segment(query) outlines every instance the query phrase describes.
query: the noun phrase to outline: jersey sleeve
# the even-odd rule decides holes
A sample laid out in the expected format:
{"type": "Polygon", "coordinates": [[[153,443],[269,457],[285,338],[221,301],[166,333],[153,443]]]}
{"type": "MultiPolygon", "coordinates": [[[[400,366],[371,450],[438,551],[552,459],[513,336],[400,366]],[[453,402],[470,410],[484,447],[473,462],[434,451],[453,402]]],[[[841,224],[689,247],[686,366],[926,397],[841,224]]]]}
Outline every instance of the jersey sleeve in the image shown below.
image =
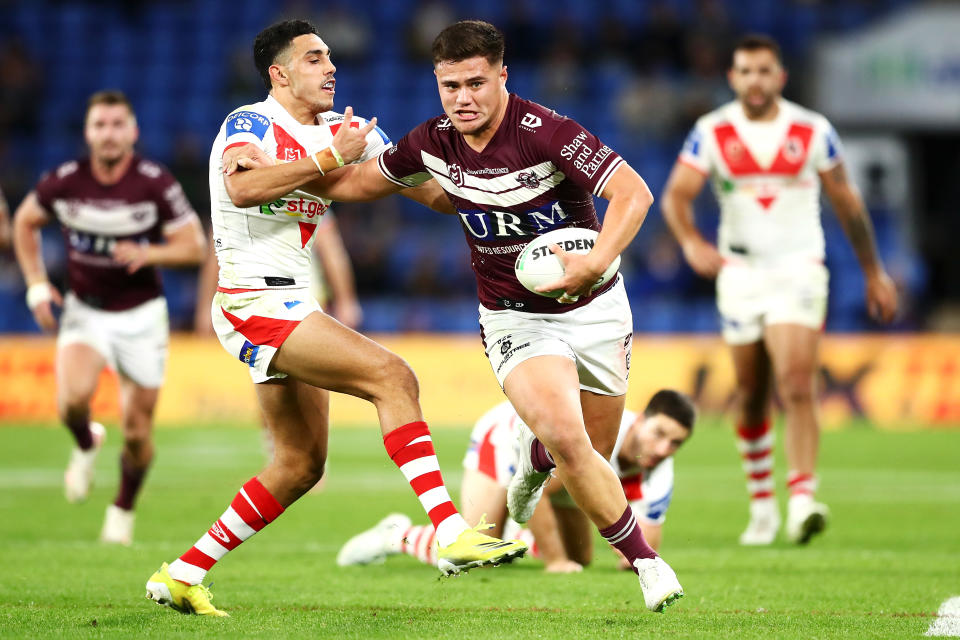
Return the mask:
{"type": "Polygon", "coordinates": [[[225,132],[224,151],[234,146],[250,143],[268,151],[265,138],[271,124],[270,119],[265,115],[256,111],[241,108],[230,114],[226,119],[224,125],[225,132]]]}
{"type": "Polygon", "coordinates": [[[707,147],[708,141],[708,133],[707,128],[701,120],[696,123],[687,136],[684,143],[678,158],[678,162],[686,165],[705,175],[709,175],[712,169],[710,158],[707,147]]]}
{"type": "Polygon", "coordinates": [[[388,148],[378,156],[378,167],[384,177],[394,183],[403,187],[411,187],[420,185],[432,177],[426,169],[419,151],[427,140],[430,123],[428,122],[420,125],[398,141],[396,145],[388,148]]]}
{"type": "Polygon", "coordinates": [[[666,514],[672,498],[673,486],[673,458],[667,458],[650,473],[649,478],[644,487],[644,496],[639,500],[629,502],[639,520],[649,524],[662,525],[666,519],[666,514]]]}
{"type": "Polygon", "coordinates": [[[839,137],[835,129],[824,117],[815,128],[815,136],[814,145],[811,151],[814,168],[819,172],[827,171],[835,167],[844,160],[843,148],[839,137]]]}
{"type": "Polygon", "coordinates": [[[600,196],[613,174],[625,162],[619,155],[574,120],[565,118],[557,127],[550,138],[547,151],[548,159],[563,172],[565,176],[581,187],[595,195],[600,196]]]}
{"type": "Polygon", "coordinates": [[[157,191],[156,200],[160,222],[164,234],[168,234],[185,224],[198,217],[194,209],[188,200],[180,184],[170,172],[162,168],[160,174],[156,180],[157,191]]]}
{"type": "MultiPolygon", "coordinates": [[[[392,147],[393,143],[390,139],[380,127],[375,125],[373,129],[366,135],[366,146],[361,156],[357,162],[362,162],[378,156],[388,149],[392,147]]],[[[361,126],[366,126],[367,121],[363,120],[361,126]]]]}
{"type": "Polygon", "coordinates": [[[49,216],[54,215],[52,204],[57,194],[60,181],[56,177],[54,172],[48,172],[43,174],[34,189],[37,197],[37,201],[49,216]]]}

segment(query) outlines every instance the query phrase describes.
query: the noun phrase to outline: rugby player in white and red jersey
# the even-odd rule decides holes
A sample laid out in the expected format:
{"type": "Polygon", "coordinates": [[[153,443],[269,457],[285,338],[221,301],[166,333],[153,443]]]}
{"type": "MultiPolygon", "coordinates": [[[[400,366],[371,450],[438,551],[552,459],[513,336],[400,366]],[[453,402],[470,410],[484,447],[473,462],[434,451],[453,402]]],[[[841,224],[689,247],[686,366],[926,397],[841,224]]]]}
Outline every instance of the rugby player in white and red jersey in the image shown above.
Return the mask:
{"type": "MultiPolygon", "coordinates": [[[[685,394],[669,389],[662,389],[652,396],[642,414],[624,411],[615,445],[609,461],[620,481],[626,496],[650,545],[658,550],[662,537],[662,528],[673,493],[674,475],[673,455],[691,436],[696,416],[695,406],[685,394]]],[[[467,522],[480,522],[484,517],[491,520],[491,535],[499,535],[517,524],[507,520],[507,488],[519,465],[520,452],[517,446],[517,432],[523,422],[509,401],[504,401],[484,414],[475,424],[463,463],[464,471],[460,501],[467,522]]],[[[559,483],[550,483],[547,488],[550,499],[540,501],[526,527],[515,535],[530,545],[534,556],[543,560],[546,572],[563,573],[579,571],[592,561],[593,541],[589,522],[559,483]]],[[[383,562],[387,556],[403,553],[413,556],[428,564],[436,563],[433,528],[428,525],[413,525],[407,515],[395,513],[387,516],[374,527],[351,538],[338,552],[337,561],[340,566],[362,565],[383,562]]],[[[629,564],[621,557],[621,568],[630,569],[629,564]]]]}
{"type": "MultiPolygon", "coordinates": [[[[332,113],[336,71],[328,48],[311,23],[291,19],[266,28],[254,39],[254,61],[269,94],[264,101],[237,109],[226,118],[214,142],[209,162],[214,244],[219,263],[219,284],[211,312],[215,330],[225,350],[249,368],[263,417],[271,433],[275,453],[265,469],[243,485],[223,514],[193,546],[168,566],[165,562],[147,581],[147,597],[183,612],[217,616],[228,615],[212,606],[203,578],[216,562],[275,519],[321,478],[326,458],[328,434],[328,390],[351,394],[374,403],[378,412],[386,450],[417,495],[437,531],[440,571],[453,573],[484,565],[495,565],[523,555],[527,546],[519,541],[503,542],[470,528],[452,502],[442,478],[429,431],[419,407],[417,378],[403,359],[323,313],[310,291],[311,247],[316,226],[331,202],[299,188],[342,165],[374,156],[391,144],[373,120],[359,127],[348,106],[344,114],[332,113]],[[269,159],[265,166],[226,174],[222,158],[226,149],[249,145],[269,159]]],[[[448,212],[449,205],[435,181],[404,193],[418,201],[448,212]]]]}
{"type": "Polygon", "coordinates": [[[722,334],[732,351],[738,395],[737,432],[751,499],[749,524],[739,540],[744,545],[772,544],[782,522],[774,495],[772,434],[769,412],[773,381],[783,404],[786,421],[787,486],[790,492],[785,533],[790,541],[803,544],[825,528],[829,509],[814,499],[819,432],[816,404],[817,351],[827,308],[828,275],[824,262],[824,237],[820,219],[820,191],[822,185],[856,253],[866,281],[866,301],[869,312],[877,321],[890,322],[897,308],[897,293],[877,253],[871,222],[855,185],[848,180],[838,136],[825,117],[782,98],[786,75],[777,43],[766,36],[747,36],[736,45],[728,78],[737,99],[701,117],[686,141],[663,195],[663,213],[692,268],[703,277],[716,278],[718,308],[723,321],[722,334]],[[720,205],[721,217],[716,247],[703,237],[693,222],[693,202],[709,178],[720,205]]]}
{"type": "MultiPolygon", "coordinates": [[[[521,429],[525,453],[507,495],[510,514],[521,524],[530,518],[551,470],[555,468],[570,495],[609,541],[629,559],[639,577],[648,609],[659,611],[683,595],[674,572],[646,542],[615,474],[606,462],[614,444],[624,407],[632,333],[632,317],[621,276],[590,294],[592,285],[637,233],[653,200],[647,185],[620,156],[573,120],[507,92],[503,35],[491,23],[464,20],[442,30],[433,43],[434,70],[445,115],[427,120],[376,159],[337,170],[315,182],[308,188],[334,200],[357,201],[373,199],[430,181],[438,182],[457,211],[470,251],[478,286],[481,335],[497,380],[529,429],[521,429]],[[566,293],[556,300],[526,291],[512,269],[517,256],[536,235],[571,225],[600,231],[594,249],[585,255],[568,254],[553,246],[566,268],[563,278],[543,286],[542,291],[562,289],[566,293]],[[591,199],[595,195],[610,200],[602,230],[591,199]]],[[[254,147],[231,153],[230,165],[255,166],[261,161],[254,147]]]]}
{"type": "Polygon", "coordinates": [[[95,458],[106,434],[103,426],[90,420],[90,404],[105,365],[115,370],[119,376],[124,443],[120,458],[121,480],[118,495],[108,508],[100,539],[107,543],[132,544],[135,501],[155,451],[151,437],[153,414],[164,377],[168,340],[167,308],[156,267],[194,265],[202,261],[206,245],[197,216],[174,177],[166,169],[134,152],[138,131],[133,108],[125,96],[118,91],[102,91],[89,98],[84,130],[90,157],[66,162],[43,177],[17,210],[13,227],[16,254],[28,287],[26,300],[39,326],[49,332],[58,328],[52,305],[64,305],[59,324],[56,364],[58,414],[77,441],[65,474],[65,495],[72,503],[86,499],[93,479],[95,458]],[[63,298],[47,277],[40,245],[40,228],[55,219],[59,222],[67,245],[68,292],[63,298]]]}

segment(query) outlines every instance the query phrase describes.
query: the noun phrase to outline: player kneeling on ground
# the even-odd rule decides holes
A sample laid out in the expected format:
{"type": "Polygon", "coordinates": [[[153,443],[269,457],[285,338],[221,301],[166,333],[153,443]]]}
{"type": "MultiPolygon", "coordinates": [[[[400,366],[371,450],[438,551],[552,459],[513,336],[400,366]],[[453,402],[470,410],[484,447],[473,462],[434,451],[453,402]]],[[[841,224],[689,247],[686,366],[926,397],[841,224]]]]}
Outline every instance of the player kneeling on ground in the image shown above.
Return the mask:
{"type": "MultiPolygon", "coordinates": [[[[578,572],[591,561],[593,548],[591,526],[584,514],[575,505],[558,481],[549,484],[546,490],[550,500],[540,500],[526,529],[517,532],[518,525],[507,517],[506,491],[519,462],[518,435],[525,426],[510,403],[505,401],[490,410],[475,423],[465,458],[461,500],[467,522],[478,523],[491,519],[490,534],[497,536],[506,533],[525,541],[543,561],[547,572],[559,573],[578,572]]],[[[673,455],[692,433],[696,412],[693,402],[681,392],[665,389],[654,394],[641,415],[628,411],[624,412],[610,462],[620,481],[645,537],[656,550],[660,547],[662,528],[673,491],[673,455]]],[[[406,515],[395,513],[387,516],[372,528],[353,537],[340,550],[336,560],[340,566],[382,563],[389,555],[408,554],[432,565],[436,564],[435,532],[431,525],[414,525],[406,515]]],[[[630,569],[629,563],[621,557],[620,568],[630,569]]]]}

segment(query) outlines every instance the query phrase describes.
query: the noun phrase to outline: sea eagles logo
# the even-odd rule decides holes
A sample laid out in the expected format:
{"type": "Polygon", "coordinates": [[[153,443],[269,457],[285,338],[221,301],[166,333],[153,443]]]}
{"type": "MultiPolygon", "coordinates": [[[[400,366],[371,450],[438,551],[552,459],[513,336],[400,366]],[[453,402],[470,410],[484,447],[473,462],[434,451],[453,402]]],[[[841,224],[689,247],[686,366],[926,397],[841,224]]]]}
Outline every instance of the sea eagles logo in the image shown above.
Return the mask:
{"type": "Polygon", "coordinates": [[[463,172],[461,167],[457,164],[449,164],[448,167],[448,172],[450,180],[458,187],[462,187],[464,183],[463,172]]]}
{"type": "Polygon", "coordinates": [[[526,187],[533,189],[537,189],[540,183],[540,178],[533,172],[520,172],[516,177],[517,182],[526,187]]]}
{"type": "Polygon", "coordinates": [[[512,343],[510,334],[503,339],[501,343],[500,349],[501,355],[505,355],[509,352],[512,347],[512,343]]]}

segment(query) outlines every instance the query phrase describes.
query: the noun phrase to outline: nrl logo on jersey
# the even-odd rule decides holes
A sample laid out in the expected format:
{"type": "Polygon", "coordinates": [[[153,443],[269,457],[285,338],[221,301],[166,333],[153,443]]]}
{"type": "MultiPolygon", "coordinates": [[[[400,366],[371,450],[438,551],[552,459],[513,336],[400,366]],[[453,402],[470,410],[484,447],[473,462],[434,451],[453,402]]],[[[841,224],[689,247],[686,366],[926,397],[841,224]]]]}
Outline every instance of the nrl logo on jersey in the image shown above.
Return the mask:
{"type": "Polygon", "coordinates": [[[457,164],[448,164],[448,172],[450,180],[458,187],[463,187],[464,183],[464,180],[462,168],[457,164]]]}
{"type": "Polygon", "coordinates": [[[520,172],[516,177],[517,182],[526,187],[533,189],[537,189],[540,183],[540,178],[532,171],[530,172],[520,172]]]}

